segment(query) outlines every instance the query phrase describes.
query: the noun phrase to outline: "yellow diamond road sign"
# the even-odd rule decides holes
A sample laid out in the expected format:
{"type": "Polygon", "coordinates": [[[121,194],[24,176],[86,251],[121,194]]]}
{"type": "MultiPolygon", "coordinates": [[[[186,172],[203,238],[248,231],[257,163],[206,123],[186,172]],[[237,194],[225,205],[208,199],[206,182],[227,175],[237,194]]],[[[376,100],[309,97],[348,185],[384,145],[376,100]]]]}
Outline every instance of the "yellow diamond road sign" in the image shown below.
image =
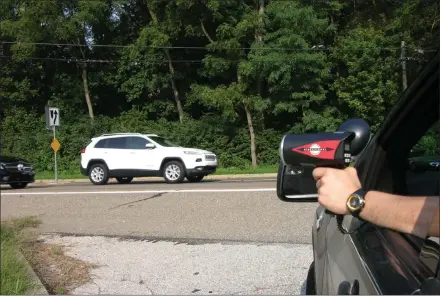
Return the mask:
{"type": "Polygon", "coordinates": [[[51,144],[52,145],[50,145],[54,152],[56,152],[60,149],[61,145],[57,139],[55,138],[54,138],[51,144]]]}

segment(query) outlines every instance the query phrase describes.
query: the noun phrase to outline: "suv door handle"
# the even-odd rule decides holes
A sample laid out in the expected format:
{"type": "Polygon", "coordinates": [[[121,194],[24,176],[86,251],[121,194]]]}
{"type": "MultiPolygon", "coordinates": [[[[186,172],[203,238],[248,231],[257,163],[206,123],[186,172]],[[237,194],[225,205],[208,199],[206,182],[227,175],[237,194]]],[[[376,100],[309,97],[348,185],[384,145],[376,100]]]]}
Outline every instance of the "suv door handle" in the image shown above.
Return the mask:
{"type": "Polygon", "coordinates": [[[358,280],[354,280],[353,282],[352,280],[352,285],[350,282],[346,281],[341,282],[338,288],[338,295],[359,295],[359,284],[358,280]]]}

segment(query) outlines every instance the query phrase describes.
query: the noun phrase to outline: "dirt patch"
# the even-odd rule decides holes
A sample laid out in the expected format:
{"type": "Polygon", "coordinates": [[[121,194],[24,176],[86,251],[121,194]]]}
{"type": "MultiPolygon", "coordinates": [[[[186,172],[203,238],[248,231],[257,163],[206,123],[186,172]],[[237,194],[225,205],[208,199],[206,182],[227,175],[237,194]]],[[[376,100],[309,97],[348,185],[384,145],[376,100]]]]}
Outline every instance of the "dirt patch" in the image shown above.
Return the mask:
{"type": "Polygon", "coordinates": [[[25,242],[23,248],[23,253],[32,266],[35,272],[40,279],[42,283],[46,288],[49,294],[70,294],[72,290],[91,281],[92,281],[88,270],[98,267],[96,266],[65,255],[65,251],[63,247],[58,245],[48,244],[34,238],[25,242]]]}

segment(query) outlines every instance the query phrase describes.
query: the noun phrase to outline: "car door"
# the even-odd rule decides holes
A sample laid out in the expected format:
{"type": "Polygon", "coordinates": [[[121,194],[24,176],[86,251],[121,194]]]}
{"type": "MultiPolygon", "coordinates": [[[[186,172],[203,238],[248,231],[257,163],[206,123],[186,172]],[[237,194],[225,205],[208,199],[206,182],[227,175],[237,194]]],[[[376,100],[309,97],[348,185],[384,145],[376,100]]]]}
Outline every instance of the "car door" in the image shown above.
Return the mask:
{"type": "MultiPolygon", "coordinates": [[[[326,256],[323,280],[316,289],[322,294],[408,294],[439,294],[439,241],[419,238],[379,227],[356,218],[346,217],[342,221],[343,230],[337,225],[337,217],[327,214],[324,220],[328,221],[326,231],[326,256]],[[350,233],[345,235],[344,230],[350,233]]],[[[436,58],[405,93],[361,156],[355,164],[364,190],[376,190],[394,194],[411,195],[427,194],[427,186],[433,188],[432,193],[436,193],[435,188],[439,188],[439,170],[437,178],[430,174],[416,178],[409,173],[409,157],[412,150],[427,134],[430,129],[438,124],[438,144],[439,142],[439,110],[440,106],[439,87],[439,58],[436,58]]]]}
{"type": "Polygon", "coordinates": [[[112,171],[116,171],[130,169],[131,164],[128,160],[130,155],[128,150],[126,146],[126,137],[121,136],[119,137],[113,137],[107,139],[106,148],[103,153],[104,153],[104,158],[108,167],[112,171]]]}
{"type": "Polygon", "coordinates": [[[128,150],[128,156],[127,160],[130,164],[131,168],[134,169],[143,171],[148,170],[152,170],[155,162],[156,152],[155,148],[149,148],[145,146],[152,142],[143,137],[135,136],[131,136],[126,138],[126,147],[128,150]]]}

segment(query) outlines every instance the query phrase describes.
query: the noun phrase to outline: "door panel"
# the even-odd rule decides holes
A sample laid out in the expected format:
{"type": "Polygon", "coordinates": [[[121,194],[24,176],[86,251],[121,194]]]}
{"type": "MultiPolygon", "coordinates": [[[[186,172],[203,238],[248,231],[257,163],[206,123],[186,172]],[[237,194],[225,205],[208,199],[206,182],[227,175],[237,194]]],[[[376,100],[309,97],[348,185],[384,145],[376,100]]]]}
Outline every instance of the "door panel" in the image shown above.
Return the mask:
{"type": "Polygon", "coordinates": [[[315,269],[316,286],[316,290],[317,294],[323,294],[323,289],[326,289],[322,286],[326,284],[326,276],[324,276],[325,271],[326,267],[327,258],[326,245],[326,238],[327,226],[331,218],[330,215],[325,212],[325,208],[323,206],[319,205],[316,211],[315,218],[315,222],[313,226],[312,236],[314,253],[315,269]]]}
{"type": "Polygon", "coordinates": [[[349,286],[352,285],[359,286],[353,291],[357,294],[364,295],[377,294],[377,291],[367,270],[363,261],[360,257],[359,253],[352,240],[351,236],[340,232],[337,227],[336,217],[332,217],[328,226],[326,239],[327,243],[328,253],[327,257],[328,261],[327,277],[330,281],[327,283],[328,291],[324,291],[325,294],[337,294],[349,286]]]}
{"type": "Polygon", "coordinates": [[[128,149],[125,149],[125,137],[117,137],[113,138],[109,138],[107,142],[107,146],[104,150],[104,158],[106,162],[109,169],[112,170],[129,169],[130,167],[129,157],[129,153],[128,149]]]}
{"type": "Polygon", "coordinates": [[[366,267],[373,281],[381,294],[409,295],[419,289],[420,283],[415,275],[419,274],[423,277],[427,275],[427,271],[422,265],[418,258],[418,253],[401,234],[387,229],[379,228],[369,223],[365,223],[357,232],[351,235],[352,240],[363,261],[366,263],[366,267]]]}
{"type": "Polygon", "coordinates": [[[126,145],[129,152],[128,156],[128,160],[131,169],[142,170],[151,170],[153,169],[157,152],[157,148],[153,149],[147,149],[146,146],[147,143],[151,143],[146,138],[140,137],[127,137],[126,145]]]}

